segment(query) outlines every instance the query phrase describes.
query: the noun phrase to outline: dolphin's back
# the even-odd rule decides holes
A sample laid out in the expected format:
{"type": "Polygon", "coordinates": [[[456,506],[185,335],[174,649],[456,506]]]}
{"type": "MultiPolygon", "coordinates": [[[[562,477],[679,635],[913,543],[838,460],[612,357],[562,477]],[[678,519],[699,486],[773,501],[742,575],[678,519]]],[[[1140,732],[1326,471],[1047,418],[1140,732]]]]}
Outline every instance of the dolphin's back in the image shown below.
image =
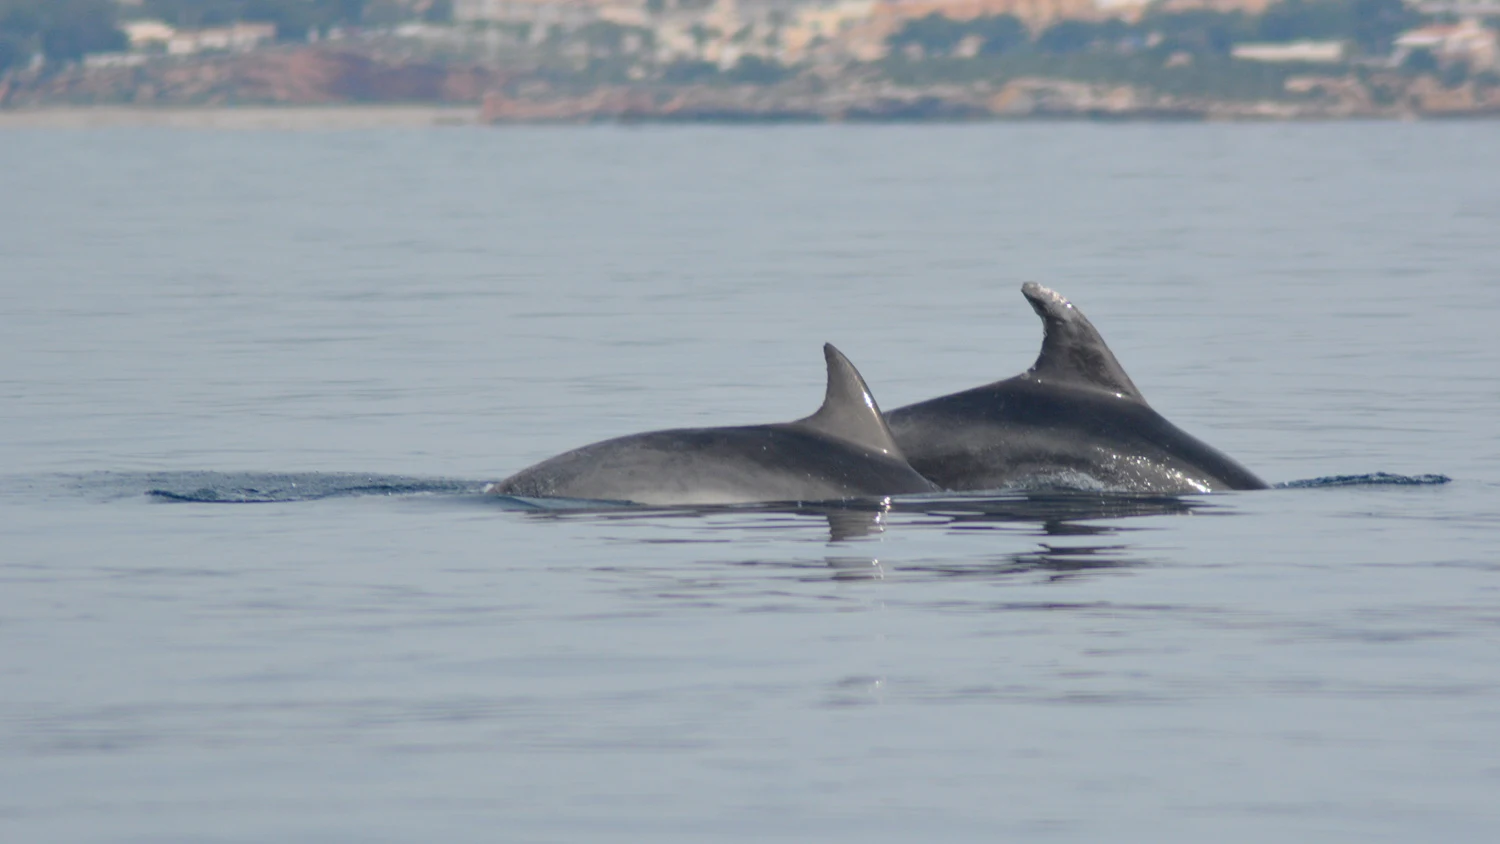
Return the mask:
{"type": "Polygon", "coordinates": [[[626,436],[591,444],[546,460],[493,486],[492,493],[527,497],[558,497],[621,501],[652,505],[710,505],[773,501],[814,501],[933,491],[933,485],[902,460],[791,424],[664,430],[626,436]]]}
{"type": "Polygon", "coordinates": [[[640,433],[591,444],[548,459],[487,488],[491,493],[525,497],[606,500],[655,505],[717,505],[759,502],[821,501],[935,491],[937,487],[914,470],[904,459],[869,388],[854,366],[833,345],[824,345],[828,381],[823,404],[813,415],[788,423],[732,427],[675,429],[640,433]]]}
{"type": "Polygon", "coordinates": [[[1090,390],[1073,390],[1020,377],[898,408],[886,414],[889,426],[912,467],[946,489],[967,490],[1064,485],[1137,492],[1202,492],[1265,488],[1265,483],[1230,457],[1179,428],[1142,401],[1090,390]]]}
{"type": "Polygon", "coordinates": [[[899,408],[885,416],[893,435],[912,467],[947,489],[970,490],[1061,485],[1121,491],[1174,493],[1266,488],[1265,483],[1231,458],[1181,430],[1151,408],[1090,321],[1062,295],[1030,282],[1021,290],[1043,323],[1043,345],[1035,364],[1021,375],[996,383],[899,408]]]}

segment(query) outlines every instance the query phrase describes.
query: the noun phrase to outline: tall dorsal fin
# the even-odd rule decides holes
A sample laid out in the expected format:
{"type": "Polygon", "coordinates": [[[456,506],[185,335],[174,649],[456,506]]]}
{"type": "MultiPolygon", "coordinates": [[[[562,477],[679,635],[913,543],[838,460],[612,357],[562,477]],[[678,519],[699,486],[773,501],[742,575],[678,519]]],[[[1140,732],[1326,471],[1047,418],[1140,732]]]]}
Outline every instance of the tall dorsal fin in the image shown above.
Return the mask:
{"type": "Polygon", "coordinates": [[[849,360],[831,344],[824,344],[824,351],[827,367],[827,387],[824,402],[817,412],[792,424],[808,427],[826,435],[849,441],[866,448],[878,451],[898,459],[904,458],[873,396],[861,375],[849,360]]]}
{"type": "Polygon", "coordinates": [[[1036,283],[1025,283],[1021,291],[1044,322],[1044,337],[1039,357],[1027,373],[1049,382],[1080,384],[1109,391],[1144,403],[1144,398],[1120,365],[1102,338],[1086,317],[1063,296],[1036,283]]]}

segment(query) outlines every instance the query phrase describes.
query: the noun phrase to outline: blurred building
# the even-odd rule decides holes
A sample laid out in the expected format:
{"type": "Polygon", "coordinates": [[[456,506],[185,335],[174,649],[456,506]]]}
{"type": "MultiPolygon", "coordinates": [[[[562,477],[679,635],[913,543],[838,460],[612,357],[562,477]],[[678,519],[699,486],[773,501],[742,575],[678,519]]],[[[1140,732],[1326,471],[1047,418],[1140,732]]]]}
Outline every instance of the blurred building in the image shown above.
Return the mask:
{"type": "Polygon", "coordinates": [[[131,50],[150,50],[154,48],[165,50],[165,46],[176,34],[176,29],[162,21],[154,20],[138,20],[124,23],[121,28],[126,35],[131,50]]]}
{"type": "Polygon", "coordinates": [[[803,5],[796,10],[782,30],[780,38],[780,59],[789,62],[801,62],[820,49],[839,58],[851,58],[863,61],[878,59],[885,54],[885,40],[892,30],[888,25],[877,18],[877,0],[838,0],[837,2],[803,5]]]}
{"type": "Polygon", "coordinates": [[[159,20],[137,20],[124,23],[121,28],[125,34],[131,50],[135,52],[164,52],[171,55],[188,55],[205,52],[243,52],[275,40],[277,33],[276,25],[269,23],[251,23],[239,22],[228,26],[197,29],[179,29],[159,20]]]}
{"type": "Polygon", "coordinates": [[[1495,30],[1487,28],[1471,17],[1456,24],[1440,24],[1425,26],[1402,33],[1395,41],[1394,62],[1401,63],[1415,50],[1428,50],[1440,63],[1463,62],[1473,69],[1482,70],[1500,66],[1500,39],[1495,30]]]}
{"type": "Polygon", "coordinates": [[[1349,46],[1343,41],[1322,41],[1302,40],[1289,42],[1265,43],[1249,43],[1233,45],[1231,54],[1234,59],[1272,63],[1338,64],[1346,60],[1349,46]]]}
{"type": "Polygon", "coordinates": [[[1263,13],[1267,8],[1280,0],[1162,0],[1151,5],[1154,10],[1165,12],[1177,12],[1195,10],[1204,10],[1228,13],[1239,12],[1249,15],[1258,15],[1263,13]]]}
{"type": "Polygon", "coordinates": [[[1489,18],[1500,17],[1500,0],[1424,0],[1416,3],[1415,7],[1423,14],[1428,16],[1449,15],[1459,18],[1489,18]]]}
{"type": "Polygon", "coordinates": [[[456,23],[500,23],[545,25],[558,25],[566,27],[582,26],[600,18],[599,9],[606,3],[587,0],[453,0],[453,18],[456,23]]]}
{"type": "Polygon", "coordinates": [[[179,30],[167,43],[167,53],[177,55],[214,51],[237,52],[251,50],[258,46],[275,40],[277,30],[275,24],[239,22],[229,26],[190,30],[179,30]]]}

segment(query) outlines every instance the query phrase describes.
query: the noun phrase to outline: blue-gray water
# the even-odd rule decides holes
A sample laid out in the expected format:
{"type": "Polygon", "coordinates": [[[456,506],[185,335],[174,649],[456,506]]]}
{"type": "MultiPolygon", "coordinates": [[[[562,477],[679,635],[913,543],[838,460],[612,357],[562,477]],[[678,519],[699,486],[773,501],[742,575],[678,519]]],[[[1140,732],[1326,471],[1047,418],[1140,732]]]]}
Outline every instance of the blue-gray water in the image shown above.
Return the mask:
{"type": "Polygon", "coordinates": [[[7,841],[705,841],[795,840],[1492,841],[1500,823],[1500,123],[1451,124],[463,129],[294,134],[103,130],[0,133],[0,837],[7,841]],[[1028,279],[1060,289],[1087,313],[1155,408],[1275,483],[1378,472],[1449,475],[1451,484],[1361,484],[1102,503],[1061,496],[999,497],[984,506],[863,512],[529,513],[504,510],[471,490],[570,446],[649,428],[790,420],[821,400],[823,341],[847,352],[887,408],[1016,374],[1035,358],[1041,326],[1017,290],[1028,279]]]}

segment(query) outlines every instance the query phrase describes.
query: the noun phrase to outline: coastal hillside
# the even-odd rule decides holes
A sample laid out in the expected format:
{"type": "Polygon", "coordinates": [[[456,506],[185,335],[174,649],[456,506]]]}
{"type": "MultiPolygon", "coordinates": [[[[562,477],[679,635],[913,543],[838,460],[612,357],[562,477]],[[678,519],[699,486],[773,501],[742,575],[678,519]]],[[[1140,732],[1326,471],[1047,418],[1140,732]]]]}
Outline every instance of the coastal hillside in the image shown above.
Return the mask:
{"type": "Polygon", "coordinates": [[[0,0],[0,108],[19,109],[66,105],[209,106],[413,103],[480,105],[491,122],[630,120],[952,120],[1078,117],[1100,119],[1318,119],[1360,117],[1478,116],[1500,114],[1500,0],[1406,3],[1396,0],[1155,0],[623,0],[0,0]]]}

